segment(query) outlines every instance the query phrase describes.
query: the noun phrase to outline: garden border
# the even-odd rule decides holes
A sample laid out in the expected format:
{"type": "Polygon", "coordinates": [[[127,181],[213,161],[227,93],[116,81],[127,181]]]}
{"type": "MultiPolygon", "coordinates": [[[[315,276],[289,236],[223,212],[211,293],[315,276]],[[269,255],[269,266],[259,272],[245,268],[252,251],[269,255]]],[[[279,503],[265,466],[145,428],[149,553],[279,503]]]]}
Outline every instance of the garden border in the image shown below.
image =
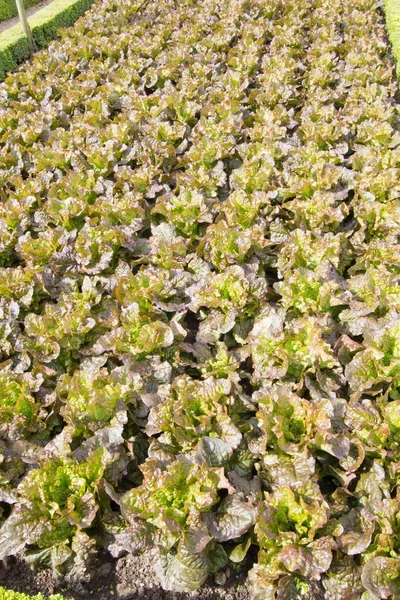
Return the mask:
{"type": "Polygon", "coordinates": [[[399,0],[384,0],[387,27],[390,41],[392,46],[393,52],[397,67],[397,74],[400,80],[400,4],[399,0]]]}
{"type": "MultiPolygon", "coordinates": [[[[6,20],[14,17],[18,15],[18,11],[16,5],[15,0],[0,0],[0,23],[6,20]]],[[[29,8],[38,4],[41,0],[24,0],[25,8],[29,8]]]]}
{"type": "MultiPolygon", "coordinates": [[[[55,0],[50,5],[40,10],[34,15],[29,20],[36,45],[40,48],[45,47],[51,40],[55,38],[60,27],[67,27],[71,25],[93,4],[94,0],[55,0]]],[[[0,81],[4,80],[8,72],[14,71],[18,68],[18,64],[29,57],[29,50],[28,41],[22,31],[20,24],[5,30],[0,36],[0,81]]]]}

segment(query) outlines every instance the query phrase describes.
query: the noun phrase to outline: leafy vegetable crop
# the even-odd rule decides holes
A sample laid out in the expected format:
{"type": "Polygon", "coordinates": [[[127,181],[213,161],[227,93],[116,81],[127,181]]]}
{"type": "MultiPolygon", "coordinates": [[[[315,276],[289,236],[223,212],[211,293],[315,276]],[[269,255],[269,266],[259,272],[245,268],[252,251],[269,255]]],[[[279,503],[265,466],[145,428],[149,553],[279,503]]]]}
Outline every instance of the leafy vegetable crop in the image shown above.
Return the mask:
{"type": "MultiPolygon", "coordinates": [[[[15,592],[11,590],[8,590],[0,586],[0,599],[3,600],[45,600],[45,596],[42,594],[38,594],[34,596],[30,596],[22,593],[15,592]]],[[[62,595],[57,594],[55,595],[50,595],[48,600],[64,600],[62,595]]]]}
{"type": "Polygon", "coordinates": [[[374,0],[165,0],[158,2],[101,0],[58,41],[0,86],[0,559],[21,552],[33,566],[51,565],[55,576],[84,582],[97,546],[107,548],[115,558],[127,552],[150,552],[164,589],[186,592],[202,586],[209,574],[258,555],[248,575],[253,599],[361,600],[400,599],[400,184],[400,126],[397,93],[380,7],[374,0]]]}

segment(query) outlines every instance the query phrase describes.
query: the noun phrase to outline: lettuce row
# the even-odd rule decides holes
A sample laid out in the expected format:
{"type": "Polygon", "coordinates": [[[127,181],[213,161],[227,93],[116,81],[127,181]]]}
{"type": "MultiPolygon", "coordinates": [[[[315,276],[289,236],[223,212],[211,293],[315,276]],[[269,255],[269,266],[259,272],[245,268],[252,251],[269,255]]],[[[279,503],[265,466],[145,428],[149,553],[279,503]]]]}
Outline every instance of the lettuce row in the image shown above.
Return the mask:
{"type": "Polygon", "coordinates": [[[115,558],[127,552],[150,552],[164,589],[188,592],[201,586],[210,574],[259,552],[248,576],[252,598],[353,598],[371,600],[399,597],[400,568],[398,474],[400,436],[398,378],[398,109],[381,16],[374,1],[275,0],[160,3],[102,0],[52,47],[51,59],[38,53],[32,62],[0,86],[0,229],[0,415],[0,558],[21,552],[34,567],[51,566],[56,577],[83,584],[97,545],[107,548],[115,558]]]}

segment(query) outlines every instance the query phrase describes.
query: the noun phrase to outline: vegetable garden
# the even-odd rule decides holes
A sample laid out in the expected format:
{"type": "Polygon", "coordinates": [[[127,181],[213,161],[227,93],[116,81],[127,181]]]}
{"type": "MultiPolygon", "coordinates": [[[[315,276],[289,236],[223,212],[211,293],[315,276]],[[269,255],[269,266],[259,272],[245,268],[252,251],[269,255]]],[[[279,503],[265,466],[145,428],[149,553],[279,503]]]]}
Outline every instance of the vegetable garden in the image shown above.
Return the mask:
{"type": "Polygon", "coordinates": [[[252,600],[367,600],[400,599],[400,142],[399,95],[382,9],[375,0],[159,0],[96,0],[92,8],[44,52],[40,52],[0,86],[0,559],[22,554],[33,567],[51,566],[55,578],[77,588],[85,582],[98,547],[116,556],[148,552],[165,593],[198,590],[209,577],[254,557],[247,579],[252,600]]]}

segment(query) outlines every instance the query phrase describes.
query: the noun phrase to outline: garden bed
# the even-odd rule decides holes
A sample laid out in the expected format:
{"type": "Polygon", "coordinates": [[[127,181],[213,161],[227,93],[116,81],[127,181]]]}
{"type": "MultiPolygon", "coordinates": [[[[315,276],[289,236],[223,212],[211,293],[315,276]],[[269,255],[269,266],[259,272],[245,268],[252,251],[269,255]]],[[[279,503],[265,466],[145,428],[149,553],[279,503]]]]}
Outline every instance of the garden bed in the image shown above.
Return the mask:
{"type": "Polygon", "coordinates": [[[0,85],[0,558],[10,561],[0,571],[0,584],[26,592],[59,591],[74,598],[135,598],[257,600],[398,600],[400,596],[400,131],[398,88],[381,5],[374,0],[162,0],[96,0],[84,18],[0,85]],[[40,572],[36,577],[27,570],[28,564],[40,572]]]}

